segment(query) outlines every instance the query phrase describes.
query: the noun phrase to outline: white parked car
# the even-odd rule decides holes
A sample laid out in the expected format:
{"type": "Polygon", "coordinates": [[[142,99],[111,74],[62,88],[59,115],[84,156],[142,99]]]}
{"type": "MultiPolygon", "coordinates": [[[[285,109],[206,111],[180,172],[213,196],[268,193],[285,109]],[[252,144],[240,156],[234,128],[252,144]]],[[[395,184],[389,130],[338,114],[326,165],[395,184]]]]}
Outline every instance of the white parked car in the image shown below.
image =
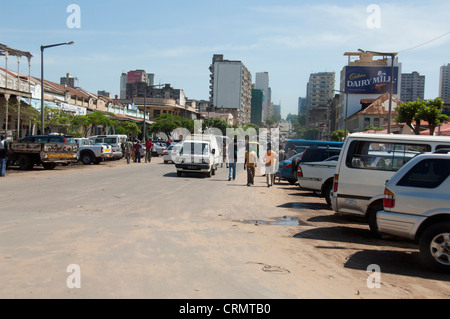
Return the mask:
{"type": "Polygon", "coordinates": [[[335,171],[331,201],[334,211],[339,214],[347,214],[367,218],[371,231],[378,236],[376,228],[376,212],[383,209],[383,192],[385,183],[406,163],[420,153],[434,152],[438,149],[450,148],[450,138],[442,136],[424,136],[400,134],[377,134],[355,133],[348,136],[345,141],[335,171]]]}
{"type": "Polygon", "coordinates": [[[156,141],[152,143],[154,144],[153,145],[152,153],[153,157],[154,155],[158,156],[162,156],[167,148],[167,146],[165,143],[157,141],[156,141]]]}
{"type": "Polygon", "coordinates": [[[164,163],[175,162],[174,159],[176,155],[178,155],[179,152],[182,146],[182,144],[180,143],[173,143],[164,151],[163,156],[164,163]]]}
{"type": "Polygon", "coordinates": [[[385,185],[384,198],[383,202],[384,210],[378,211],[376,220],[379,232],[397,236],[418,242],[422,259],[427,266],[438,271],[450,272],[450,154],[423,154],[416,157],[403,166],[385,185]]]}

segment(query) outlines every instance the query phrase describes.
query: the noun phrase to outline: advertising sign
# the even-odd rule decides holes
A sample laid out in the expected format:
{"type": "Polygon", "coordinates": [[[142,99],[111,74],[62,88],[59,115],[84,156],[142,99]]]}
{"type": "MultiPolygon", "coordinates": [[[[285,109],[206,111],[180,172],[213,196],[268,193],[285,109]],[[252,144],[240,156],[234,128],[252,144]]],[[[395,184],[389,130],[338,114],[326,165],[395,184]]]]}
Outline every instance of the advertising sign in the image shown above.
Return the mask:
{"type": "MultiPolygon", "coordinates": [[[[346,66],[345,89],[346,92],[352,94],[382,94],[390,91],[391,71],[391,67],[373,66],[375,67],[363,66],[346,66]]],[[[397,94],[398,78],[398,67],[394,67],[393,88],[393,94],[397,94]]]]}

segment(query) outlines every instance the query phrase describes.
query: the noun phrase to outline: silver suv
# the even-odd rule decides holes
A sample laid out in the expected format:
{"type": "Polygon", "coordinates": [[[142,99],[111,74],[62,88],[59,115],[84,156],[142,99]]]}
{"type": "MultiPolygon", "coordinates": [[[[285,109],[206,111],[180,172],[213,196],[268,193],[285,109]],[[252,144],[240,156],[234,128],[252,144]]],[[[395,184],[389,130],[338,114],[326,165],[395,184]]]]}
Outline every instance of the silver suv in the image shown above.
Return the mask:
{"type": "Polygon", "coordinates": [[[420,254],[425,265],[434,270],[450,272],[450,154],[424,154],[417,156],[406,164],[386,183],[383,202],[384,210],[378,211],[377,216],[377,226],[379,232],[415,241],[419,244],[420,254]]]}

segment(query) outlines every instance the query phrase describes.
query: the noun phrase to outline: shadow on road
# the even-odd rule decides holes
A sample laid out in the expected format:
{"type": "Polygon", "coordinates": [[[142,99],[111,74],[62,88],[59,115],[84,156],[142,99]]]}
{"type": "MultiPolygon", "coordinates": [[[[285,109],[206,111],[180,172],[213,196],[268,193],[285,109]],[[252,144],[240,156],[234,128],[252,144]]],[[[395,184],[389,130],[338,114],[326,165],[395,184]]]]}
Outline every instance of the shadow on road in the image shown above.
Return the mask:
{"type": "Polygon", "coordinates": [[[373,264],[379,266],[381,273],[407,276],[412,277],[418,277],[428,279],[450,282],[450,275],[431,271],[422,264],[419,252],[394,251],[378,250],[362,250],[364,251],[359,251],[350,256],[343,266],[347,268],[367,271],[368,266],[373,264]]]}

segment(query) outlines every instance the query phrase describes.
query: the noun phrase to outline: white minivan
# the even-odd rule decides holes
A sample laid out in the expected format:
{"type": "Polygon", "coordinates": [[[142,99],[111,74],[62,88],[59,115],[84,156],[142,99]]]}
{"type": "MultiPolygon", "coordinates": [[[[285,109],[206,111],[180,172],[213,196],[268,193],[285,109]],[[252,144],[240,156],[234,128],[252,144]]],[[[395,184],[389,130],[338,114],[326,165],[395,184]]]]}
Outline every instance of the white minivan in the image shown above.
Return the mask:
{"type": "Polygon", "coordinates": [[[434,151],[443,148],[450,148],[450,138],[439,136],[424,136],[400,134],[377,134],[355,133],[348,136],[345,141],[337,163],[334,178],[331,203],[334,211],[339,214],[352,215],[367,218],[370,228],[374,234],[378,235],[376,220],[376,212],[383,209],[384,188],[387,181],[406,163],[418,154],[434,151]]]}
{"type": "Polygon", "coordinates": [[[202,173],[209,177],[214,176],[220,161],[220,151],[215,137],[211,135],[206,135],[200,134],[198,135],[192,135],[187,139],[182,142],[182,145],[178,152],[180,152],[175,157],[175,166],[177,170],[177,176],[181,176],[184,173],[202,173]]]}

